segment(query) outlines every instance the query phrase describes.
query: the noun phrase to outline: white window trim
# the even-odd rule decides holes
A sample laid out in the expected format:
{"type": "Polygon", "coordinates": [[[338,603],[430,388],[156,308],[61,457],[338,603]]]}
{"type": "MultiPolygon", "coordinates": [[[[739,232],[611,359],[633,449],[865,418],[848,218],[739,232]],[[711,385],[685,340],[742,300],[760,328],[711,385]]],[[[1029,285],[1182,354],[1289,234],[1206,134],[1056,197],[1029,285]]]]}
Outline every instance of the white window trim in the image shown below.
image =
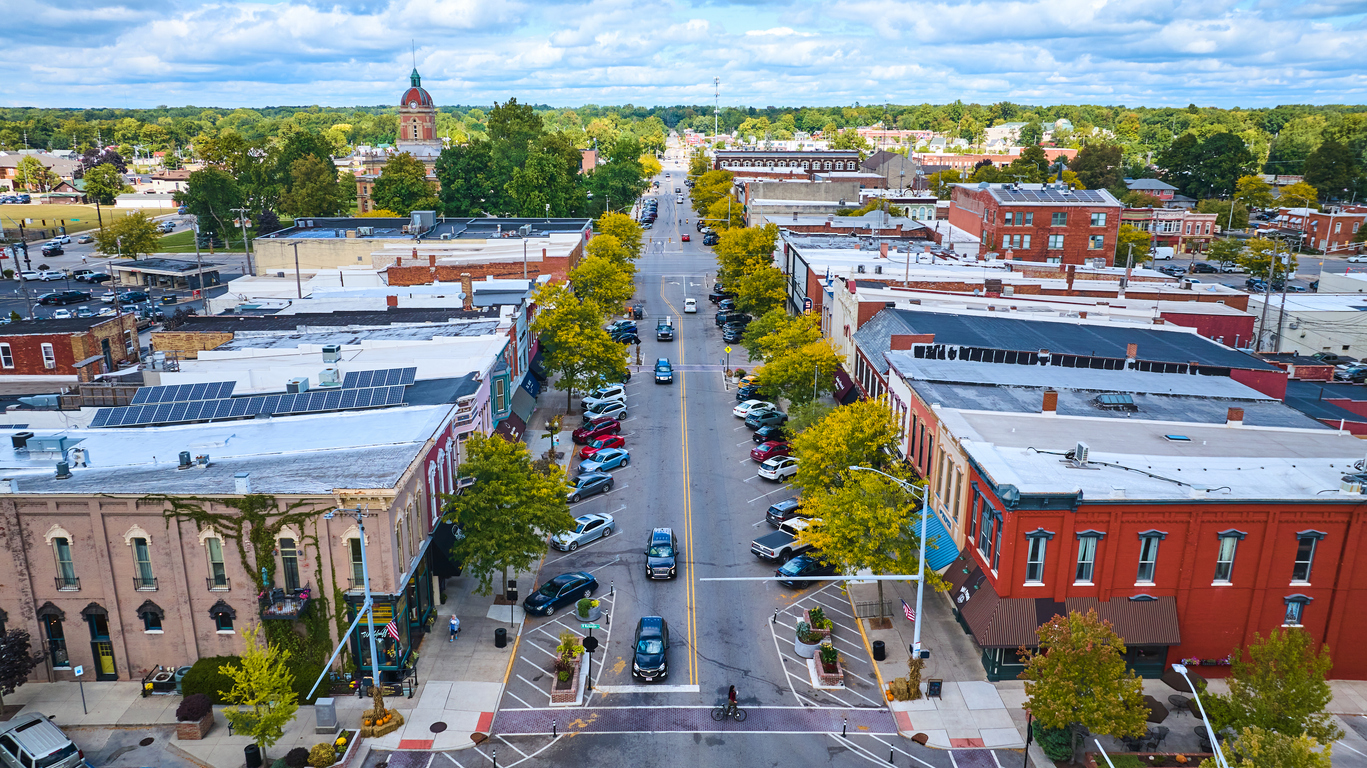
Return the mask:
{"type": "Polygon", "coordinates": [[[0,366],[6,369],[12,369],[15,367],[13,353],[11,345],[7,343],[0,343],[0,366]]]}

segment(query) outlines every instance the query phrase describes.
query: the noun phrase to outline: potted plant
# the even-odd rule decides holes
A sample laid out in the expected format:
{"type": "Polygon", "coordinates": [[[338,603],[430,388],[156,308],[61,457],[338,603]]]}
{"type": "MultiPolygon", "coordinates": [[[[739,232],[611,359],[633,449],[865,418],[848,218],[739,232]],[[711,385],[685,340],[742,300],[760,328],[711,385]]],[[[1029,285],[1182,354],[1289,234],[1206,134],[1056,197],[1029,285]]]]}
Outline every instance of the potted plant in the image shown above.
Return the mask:
{"type": "Polygon", "coordinates": [[[578,636],[567,630],[560,634],[560,643],[557,647],[557,656],[553,664],[553,675],[551,689],[551,703],[573,703],[578,699],[579,671],[583,647],[578,636]]]}
{"type": "Polygon", "coordinates": [[[586,622],[593,622],[598,620],[601,616],[601,608],[600,601],[592,598],[582,598],[577,603],[577,615],[580,620],[586,622]]]}
{"type": "Polygon", "coordinates": [[[214,723],[214,719],[211,702],[208,696],[204,694],[191,694],[183,699],[176,711],[177,727],[177,738],[181,740],[203,740],[210,731],[214,723]]]}
{"type": "Polygon", "coordinates": [[[822,635],[823,639],[829,639],[833,631],[834,623],[831,619],[825,616],[823,607],[814,607],[806,611],[807,621],[813,631],[822,635]]]}
{"type": "Polygon", "coordinates": [[[825,640],[825,636],[812,630],[811,626],[806,621],[800,621],[797,626],[794,642],[794,651],[802,658],[813,658],[817,650],[825,640]]]}
{"type": "Polygon", "coordinates": [[[819,645],[819,656],[816,661],[818,681],[824,686],[834,686],[843,684],[843,668],[840,661],[838,652],[830,642],[824,642],[819,645]]]}

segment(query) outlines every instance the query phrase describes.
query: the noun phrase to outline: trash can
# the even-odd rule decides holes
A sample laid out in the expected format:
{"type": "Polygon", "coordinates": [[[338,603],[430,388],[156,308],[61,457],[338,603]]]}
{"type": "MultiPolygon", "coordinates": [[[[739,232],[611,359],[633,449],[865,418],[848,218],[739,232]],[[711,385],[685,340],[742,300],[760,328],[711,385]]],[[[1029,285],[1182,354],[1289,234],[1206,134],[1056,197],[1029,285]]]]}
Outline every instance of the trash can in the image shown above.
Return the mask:
{"type": "Polygon", "coordinates": [[[245,746],[244,751],[245,762],[246,768],[261,768],[263,762],[260,750],[257,744],[253,743],[245,746]]]}
{"type": "Polygon", "coordinates": [[[883,661],[886,657],[885,642],[880,640],[876,640],[872,642],[873,655],[874,661],[883,661]]]}
{"type": "Polygon", "coordinates": [[[507,632],[506,628],[499,627],[494,630],[494,640],[497,648],[504,648],[507,644],[507,632]]]}

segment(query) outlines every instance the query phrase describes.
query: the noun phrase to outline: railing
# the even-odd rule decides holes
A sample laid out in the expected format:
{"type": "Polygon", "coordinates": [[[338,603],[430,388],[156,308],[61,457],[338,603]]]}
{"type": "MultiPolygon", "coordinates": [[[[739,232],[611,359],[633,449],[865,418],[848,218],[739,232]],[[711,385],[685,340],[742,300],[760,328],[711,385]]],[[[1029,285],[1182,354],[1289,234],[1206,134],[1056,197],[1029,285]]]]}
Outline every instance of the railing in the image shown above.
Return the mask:
{"type": "Polygon", "coordinates": [[[220,578],[210,577],[206,577],[207,588],[211,591],[230,591],[230,580],[226,577],[220,578]]]}
{"type": "Polygon", "coordinates": [[[136,591],[154,591],[158,590],[157,578],[133,576],[133,579],[136,591]]]}
{"type": "MultiPolygon", "coordinates": [[[[856,601],[854,604],[856,618],[875,618],[880,616],[879,602],[875,600],[873,601],[856,601]]],[[[895,617],[900,611],[900,604],[895,602],[884,601],[882,607],[883,609],[881,615],[888,617],[895,617]]]]}
{"type": "Polygon", "coordinates": [[[262,619],[293,620],[300,618],[309,605],[311,598],[311,590],[309,587],[288,591],[278,588],[273,589],[259,597],[260,613],[262,619]]]}
{"type": "Polygon", "coordinates": [[[80,591],[80,583],[79,578],[73,577],[69,577],[55,576],[56,588],[60,591],[80,591]]]}
{"type": "Polygon", "coordinates": [[[359,590],[364,590],[365,580],[362,578],[349,577],[347,580],[348,584],[348,591],[359,590]]]}

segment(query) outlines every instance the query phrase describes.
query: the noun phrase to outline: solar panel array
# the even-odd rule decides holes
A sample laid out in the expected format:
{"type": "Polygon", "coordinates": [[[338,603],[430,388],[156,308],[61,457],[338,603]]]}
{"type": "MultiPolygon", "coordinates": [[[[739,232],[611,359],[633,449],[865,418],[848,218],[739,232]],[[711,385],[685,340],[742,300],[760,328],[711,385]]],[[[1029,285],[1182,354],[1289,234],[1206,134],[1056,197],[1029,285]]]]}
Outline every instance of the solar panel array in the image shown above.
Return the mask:
{"type": "Polygon", "coordinates": [[[208,400],[213,400],[231,397],[237,381],[227,381],[193,384],[143,387],[137,390],[131,402],[132,405],[208,400]]]}
{"type": "Polygon", "coordinates": [[[998,199],[1007,203],[1093,203],[1100,204],[1110,202],[1100,190],[1072,190],[1068,191],[1052,188],[1018,189],[993,187],[992,189],[998,199]]]}
{"type": "Polygon", "coordinates": [[[415,383],[416,367],[403,368],[385,369],[349,372],[345,374],[342,386],[345,389],[390,386],[407,386],[415,383]]]}
{"type": "Polygon", "coordinates": [[[213,420],[254,417],[259,414],[283,415],[392,406],[404,404],[405,387],[401,385],[346,389],[196,401],[163,402],[155,404],[99,409],[91,424],[91,428],[182,423],[213,420]]]}

